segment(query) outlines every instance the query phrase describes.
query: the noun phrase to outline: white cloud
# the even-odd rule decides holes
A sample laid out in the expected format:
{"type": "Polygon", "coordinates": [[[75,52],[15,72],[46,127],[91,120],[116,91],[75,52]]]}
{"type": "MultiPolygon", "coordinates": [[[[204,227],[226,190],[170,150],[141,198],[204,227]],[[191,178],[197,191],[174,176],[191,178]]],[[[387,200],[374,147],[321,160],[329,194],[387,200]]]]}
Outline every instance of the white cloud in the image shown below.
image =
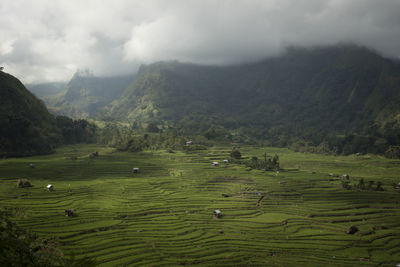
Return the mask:
{"type": "Polygon", "coordinates": [[[134,72],[141,63],[148,63],[161,60],[178,60],[204,64],[227,64],[251,61],[278,54],[288,45],[298,45],[305,46],[334,44],[338,42],[352,42],[373,48],[390,57],[400,57],[400,0],[329,0],[325,1],[315,0],[177,0],[164,1],[160,0],[141,1],[119,0],[68,0],[1,0],[0,5],[0,64],[25,82],[69,79],[77,69],[90,69],[97,75],[111,75],[134,72]]]}

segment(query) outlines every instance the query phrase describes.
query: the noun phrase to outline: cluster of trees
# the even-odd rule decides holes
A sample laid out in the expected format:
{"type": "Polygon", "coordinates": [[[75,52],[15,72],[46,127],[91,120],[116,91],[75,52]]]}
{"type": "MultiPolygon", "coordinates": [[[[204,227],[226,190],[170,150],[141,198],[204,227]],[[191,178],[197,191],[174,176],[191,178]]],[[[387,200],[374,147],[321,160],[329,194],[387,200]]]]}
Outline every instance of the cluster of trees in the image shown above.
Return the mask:
{"type": "Polygon", "coordinates": [[[174,128],[170,128],[162,130],[153,124],[150,124],[145,127],[140,127],[136,124],[127,125],[116,123],[108,122],[105,126],[97,131],[97,142],[105,145],[109,145],[123,151],[138,152],[147,149],[157,150],[157,149],[180,150],[200,150],[214,143],[201,135],[185,135],[185,133],[180,130],[174,128]],[[188,140],[194,141],[192,145],[185,145],[188,140]]]}
{"type": "Polygon", "coordinates": [[[278,155],[274,155],[273,157],[270,156],[265,152],[263,156],[263,159],[259,159],[258,157],[254,156],[249,160],[244,160],[241,153],[239,149],[235,147],[234,146],[230,154],[231,158],[231,162],[235,163],[244,164],[248,167],[253,168],[251,169],[267,170],[271,171],[273,170],[277,171],[280,167],[279,162],[279,157],[278,155]]]}
{"type": "Polygon", "coordinates": [[[400,159],[400,146],[390,146],[385,152],[385,157],[395,159],[400,159]]]}
{"type": "Polygon", "coordinates": [[[368,181],[367,185],[362,177],[357,184],[351,185],[349,180],[343,179],[341,182],[342,188],[350,190],[353,189],[360,190],[379,191],[384,191],[384,190],[382,182],[378,181],[376,184],[375,181],[368,181]]]}
{"type": "Polygon", "coordinates": [[[90,123],[86,120],[82,119],[74,120],[68,117],[64,116],[56,116],[56,125],[60,132],[61,136],[61,143],[65,144],[82,143],[90,143],[96,141],[96,131],[97,127],[94,124],[90,123]]]}
{"type": "Polygon", "coordinates": [[[264,158],[262,159],[258,159],[258,158],[254,156],[250,159],[252,160],[246,162],[246,166],[247,166],[253,169],[272,170],[279,170],[280,167],[279,162],[279,157],[278,155],[274,155],[273,157],[268,156],[266,152],[264,154],[264,158]]]}

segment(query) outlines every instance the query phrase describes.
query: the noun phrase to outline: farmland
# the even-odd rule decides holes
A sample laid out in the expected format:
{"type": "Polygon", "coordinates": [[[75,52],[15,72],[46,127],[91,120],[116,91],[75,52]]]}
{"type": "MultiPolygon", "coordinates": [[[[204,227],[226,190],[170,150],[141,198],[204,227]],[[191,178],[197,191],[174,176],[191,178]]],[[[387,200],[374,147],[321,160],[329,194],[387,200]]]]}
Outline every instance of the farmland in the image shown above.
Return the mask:
{"type": "Polygon", "coordinates": [[[193,152],[169,151],[146,151],[135,153],[118,152],[111,148],[92,145],[74,145],[60,148],[54,155],[6,159],[0,160],[0,206],[12,213],[12,220],[22,227],[40,235],[56,238],[64,254],[94,258],[100,266],[132,265],[157,266],[195,265],[208,266],[359,266],[393,266],[400,263],[400,193],[393,185],[400,182],[400,161],[372,155],[328,156],[292,152],[286,149],[244,147],[240,149],[244,157],[262,157],[265,151],[270,155],[279,154],[281,168],[280,172],[249,169],[244,164],[222,163],[223,159],[229,158],[230,146],[219,146],[193,152]],[[28,179],[34,186],[27,188],[16,188],[18,178],[28,179]],[[349,173],[351,189],[342,188],[342,176],[349,173]],[[356,188],[362,177],[367,186],[370,180],[375,182],[370,188],[356,188]],[[76,217],[65,217],[64,212],[68,207],[75,211],[76,217]],[[352,235],[345,232],[353,224],[360,230],[352,235]],[[222,218],[214,218],[212,212],[217,209],[221,210],[222,218]],[[377,182],[382,182],[384,191],[375,191],[377,182]],[[45,188],[49,183],[55,187],[51,193],[45,188]],[[211,165],[212,161],[219,161],[220,165],[216,167],[211,165]],[[89,157],[95,151],[99,152],[99,157],[89,157]],[[139,173],[131,173],[134,167],[140,168],[139,173]]]}

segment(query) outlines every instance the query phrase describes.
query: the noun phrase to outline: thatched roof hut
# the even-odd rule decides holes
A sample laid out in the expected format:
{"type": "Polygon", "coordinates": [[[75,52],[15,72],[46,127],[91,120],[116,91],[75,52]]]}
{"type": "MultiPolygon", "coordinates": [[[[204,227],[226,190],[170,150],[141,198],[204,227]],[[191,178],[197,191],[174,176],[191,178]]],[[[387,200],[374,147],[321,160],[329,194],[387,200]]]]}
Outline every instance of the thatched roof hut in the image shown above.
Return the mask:
{"type": "Polygon", "coordinates": [[[346,233],[349,234],[353,234],[357,232],[358,232],[358,228],[354,225],[352,225],[347,229],[346,233]]]}
{"type": "Polygon", "coordinates": [[[31,187],[32,185],[29,180],[20,178],[21,179],[18,179],[17,183],[17,187],[20,188],[31,187]]]}

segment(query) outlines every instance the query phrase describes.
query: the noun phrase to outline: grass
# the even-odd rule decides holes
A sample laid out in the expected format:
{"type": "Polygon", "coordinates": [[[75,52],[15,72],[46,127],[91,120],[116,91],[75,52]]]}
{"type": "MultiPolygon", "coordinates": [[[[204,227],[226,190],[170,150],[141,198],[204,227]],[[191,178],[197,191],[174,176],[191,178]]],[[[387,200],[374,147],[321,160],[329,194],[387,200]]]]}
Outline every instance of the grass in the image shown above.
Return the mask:
{"type": "Polygon", "coordinates": [[[265,150],[270,155],[279,154],[282,169],[279,173],[257,170],[250,170],[243,165],[225,164],[215,167],[209,165],[213,161],[221,161],[229,155],[230,147],[214,147],[204,151],[185,153],[181,152],[151,151],[136,153],[122,153],[109,148],[92,145],[65,146],[52,155],[0,160],[0,205],[10,211],[18,224],[43,236],[52,236],[58,239],[65,254],[80,257],[87,256],[94,257],[101,266],[141,265],[148,266],[177,266],[181,265],[228,266],[394,266],[400,262],[400,193],[390,185],[400,181],[400,161],[371,155],[359,156],[325,156],[292,152],[286,149],[242,147],[241,151],[244,156],[261,158],[265,150]],[[328,174],[350,174],[350,183],[355,184],[362,178],[382,182],[385,192],[344,190],[338,177],[333,179],[328,174]],[[16,188],[17,178],[28,178],[34,186],[30,188],[16,188]],[[354,224],[360,231],[353,235],[346,234],[347,227],[354,224]],[[77,217],[65,217],[63,211],[71,207],[76,213],[77,217]],[[224,215],[219,219],[212,218],[214,209],[220,209],[224,215]],[[50,193],[45,188],[50,182],[56,191],[50,193]],[[88,156],[96,150],[101,155],[95,159],[88,156]],[[134,175],[131,171],[133,167],[140,167],[140,172],[134,175]],[[34,163],[36,168],[29,168],[29,163],[34,163]]]}

